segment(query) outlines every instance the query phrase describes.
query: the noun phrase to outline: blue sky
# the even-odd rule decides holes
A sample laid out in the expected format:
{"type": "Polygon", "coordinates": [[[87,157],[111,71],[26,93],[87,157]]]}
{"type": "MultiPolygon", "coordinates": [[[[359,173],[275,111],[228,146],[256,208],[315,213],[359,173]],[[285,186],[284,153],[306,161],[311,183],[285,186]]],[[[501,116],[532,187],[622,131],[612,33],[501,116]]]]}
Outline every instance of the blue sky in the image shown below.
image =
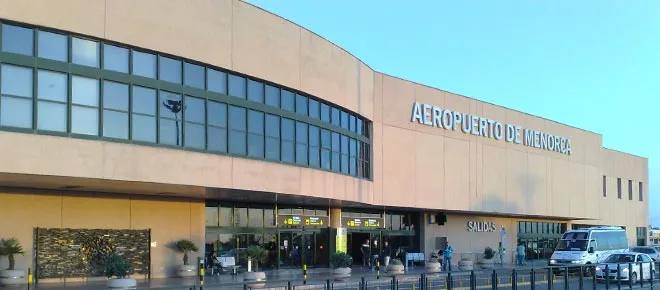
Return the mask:
{"type": "Polygon", "coordinates": [[[660,225],[660,195],[660,140],[658,116],[660,105],[660,1],[568,0],[546,1],[446,1],[342,0],[324,1],[294,0],[247,0],[249,2],[297,23],[344,48],[378,71],[456,93],[501,105],[603,134],[604,147],[648,157],[650,166],[651,224],[660,225]]]}

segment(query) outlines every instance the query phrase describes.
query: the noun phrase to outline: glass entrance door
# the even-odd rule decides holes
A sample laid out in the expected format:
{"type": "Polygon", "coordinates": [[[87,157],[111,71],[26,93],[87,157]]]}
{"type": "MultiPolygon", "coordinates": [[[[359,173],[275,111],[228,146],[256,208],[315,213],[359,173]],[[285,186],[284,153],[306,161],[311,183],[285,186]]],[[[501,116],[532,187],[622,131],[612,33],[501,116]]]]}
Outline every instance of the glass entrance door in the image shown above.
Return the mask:
{"type": "Polygon", "coordinates": [[[329,237],[327,233],[323,232],[301,231],[280,231],[279,236],[279,263],[280,267],[293,267],[297,268],[306,265],[309,267],[321,266],[323,267],[328,266],[328,249],[329,237]]]}

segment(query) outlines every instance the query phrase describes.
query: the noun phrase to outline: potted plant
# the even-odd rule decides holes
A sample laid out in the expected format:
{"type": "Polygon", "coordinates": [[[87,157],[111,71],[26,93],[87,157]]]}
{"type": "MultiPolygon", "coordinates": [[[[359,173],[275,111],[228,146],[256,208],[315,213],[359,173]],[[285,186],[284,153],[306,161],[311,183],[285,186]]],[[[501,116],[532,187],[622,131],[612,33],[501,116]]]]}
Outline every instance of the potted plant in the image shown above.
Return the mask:
{"type": "Polygon", "coordinates": [[[330,257],[330,264],[333,270],[333,275],[334,279],[339,281],[347,279],[351,274],[351,267],[353,263],[352,257],[345,253],[341,252],[335,252],[330,257]]]}
{"type": "Polygon", "coordinates": [[[482,268],[485,269],[490,269],[494,268],[494,264],[495,250],[490,247],[486,247],[484,251],[484,256],[480,263],[482,268]]]}
{"type": "Polygon", "coordinates": [[[4,239],[0,240],[0,256],[7,256],[9,263],[9,267],[5,270],[0,271],[0,285],[18,285],[22,284],[25,280],[25,271],[15,269],[15,255],[23,255],[24,251],[19,241],[13,237],[9,239],[4,239]]]}
{"type": "Polygon", "coordinates": [[[431,273],[436,273],[441,271],[441,264],[439,261],[439,257],[438,253],[433,253],[426,263],[425,266],[426,272],[431,273]]]}
{"type": "Polygon", "coordinates": [[[265,284],[264,282],[266,278],[265,272],[259,272],[258,267],[260,263],[265,263],[268,256],[268,252],[263,248],[259,246],[250,246],[246,249],[245,254],[248,260],[248,271],[244,275],[244,280],[253,283],[250,283],[251,288],[262,288],[265,284]],[[254,271],[251,270],[254,269],[254,271]]]}
{"type": "Polygon", "coordinates": [[[463,256],[459,262],[458,261],[458,266],[459,270],[464,271],[468,271],[473,270],[474,266],[473,267],[473,262],[470,258],[464,257],[463,256]]]}
{"type": "Polygon", "coordinates": [[[183,254],[183,265],[179,266],[177,270],[177,275],[180,277],[194,277],[197,275],[196,270],[196,265],[189,265],[189,252],[198,252],[198,248],[192,241],[183,239],[185,240],[180,240],[176,242],[175,246],[176,250],[183,254]]]}
{"type": "Polygon", "coordinates": [[[399,259],[392,259],[386,269],[386,273],[393,275],[398,275],[403,274],[405,269],[404,268],[403,262],[399,259]]]}
{"type": "Polygon", "coordinates": [[[116,255],[118,254],[113,254],[108,257],[106,261],[106,265],[105,274],[108,279],[107,285],[108,289],[136,289],[136,280],[128,277],[131,270],[129,265],[122,256],[116,255]]]}

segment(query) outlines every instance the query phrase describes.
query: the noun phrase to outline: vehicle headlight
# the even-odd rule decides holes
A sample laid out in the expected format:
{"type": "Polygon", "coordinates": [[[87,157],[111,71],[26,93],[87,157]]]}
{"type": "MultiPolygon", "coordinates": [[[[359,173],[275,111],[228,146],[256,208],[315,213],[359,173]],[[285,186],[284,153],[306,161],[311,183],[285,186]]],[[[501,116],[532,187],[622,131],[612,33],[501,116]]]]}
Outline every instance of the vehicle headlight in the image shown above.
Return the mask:
{"type": "Polygon", "coordinates": [[[601,271],[601,270],[600,266],[598,266],[594,269],[597,271],[601,271]]]}
{"type": "Polygon", "coordinates": [[[556,260],[552,259],[550,260],[550,264],[556,264],[556,260]]]}
{"type": "Polygon", "coordinates": [[[628,273],[629,271],[629,269],[627,268],[623,268],[622,271],[624,273],[628,273]]]}

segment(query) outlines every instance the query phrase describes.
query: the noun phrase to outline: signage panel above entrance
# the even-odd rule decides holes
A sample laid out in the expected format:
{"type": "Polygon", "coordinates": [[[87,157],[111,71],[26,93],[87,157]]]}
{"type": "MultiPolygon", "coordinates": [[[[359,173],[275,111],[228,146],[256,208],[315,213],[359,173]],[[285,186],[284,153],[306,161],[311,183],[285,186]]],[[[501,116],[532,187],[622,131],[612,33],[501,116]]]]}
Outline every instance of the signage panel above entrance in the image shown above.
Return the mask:
{"type": "Polygon", "coordinates": [[[327,227],[329,220],[327,216],[314,216],[292,215],[278,215],[277,221],[279,225],[297,227],[295,226],[304,227],[327,227]]]}
{"type": "Polygon", "coordinates": [[[381,218],[356,218],[342,217],[342,225],[348,228],[384,228],[384,220],[381,218]]]}

